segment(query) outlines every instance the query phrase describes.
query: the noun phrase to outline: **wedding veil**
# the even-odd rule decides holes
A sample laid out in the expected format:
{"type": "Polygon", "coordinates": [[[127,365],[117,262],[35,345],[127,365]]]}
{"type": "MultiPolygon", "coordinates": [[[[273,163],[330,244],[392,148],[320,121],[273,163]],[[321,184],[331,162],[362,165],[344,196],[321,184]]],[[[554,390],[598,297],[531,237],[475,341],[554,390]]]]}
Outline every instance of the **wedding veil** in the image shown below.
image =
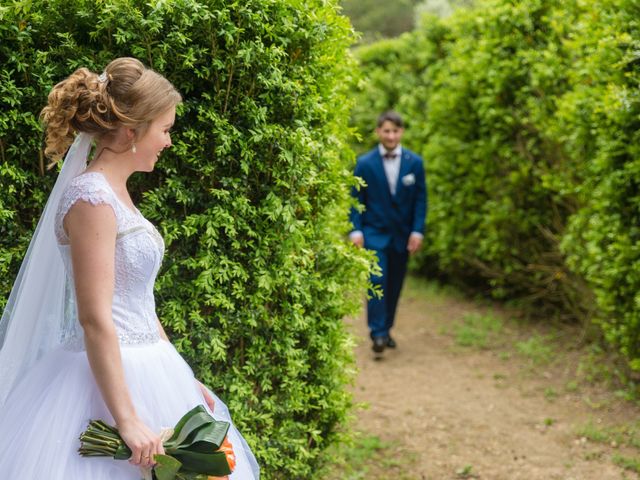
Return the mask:
{"type": "Polygon", "coordinates": [[[31,366],[46,353],[60,344],[61,329],[64,321],[65,287],[65,271],[54,233],[55,216],[62,194],[73,178],[80,174],[86,167],[87,159],[92,142],[92,136],[81,132],[77,137],[67,153],[60,173],[50,195],[22,263],[0,321],[0,409],[13,388],[31,366]]]}

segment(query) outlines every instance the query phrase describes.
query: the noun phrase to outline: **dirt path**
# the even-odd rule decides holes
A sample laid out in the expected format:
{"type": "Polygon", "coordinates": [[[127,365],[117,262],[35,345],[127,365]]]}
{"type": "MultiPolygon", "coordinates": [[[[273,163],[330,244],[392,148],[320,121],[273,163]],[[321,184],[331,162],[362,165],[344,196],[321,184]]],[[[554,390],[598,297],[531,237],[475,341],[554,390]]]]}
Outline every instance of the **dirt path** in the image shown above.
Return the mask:
{"type": "MultiPolygon", "coordinates": [[[[472,478],[487,480],[602,480],[637,479],[638,475],[615,464],[615,458],[638,458],[640,450],[624,443],[625,438],[610,433],[638,420],[640,409],[615,397],[611,390],[576,382],[576,363],[583,353],[567,351],[556,340],[550,345],[529,340],[549,338],[539,335],[534,326],[505,319],[502,329],[484,346],[461,347],[453,329],[470,314],[487,315],[487,309],[455,296],[435,292],[424,283],[411,279],[403,292],[394,336],[400,347],[395,351],[386,350],[383,360],[373,360],[364,317],[350,322],[358,341],[356,352],[359,374],[355,388],[355,400],[369,406],[356,412],[355,429],[361,433],[356,452],[366,457],[361,464],[341,478],[375,478],[437,480],[472,478]]],[[[506,314],[490,313],[489,317],[504,318],[506,314]]],[[[634,438],[625,443],[640,442],[640,437],[634,438]]]]}

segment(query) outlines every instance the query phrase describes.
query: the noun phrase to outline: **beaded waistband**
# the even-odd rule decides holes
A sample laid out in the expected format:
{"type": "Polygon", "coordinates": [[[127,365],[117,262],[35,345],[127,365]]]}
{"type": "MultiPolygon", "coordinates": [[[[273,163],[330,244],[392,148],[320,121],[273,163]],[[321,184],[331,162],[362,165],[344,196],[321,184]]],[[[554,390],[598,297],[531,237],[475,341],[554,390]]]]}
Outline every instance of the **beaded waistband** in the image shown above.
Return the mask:
{"type": "MultiPolygon", "coordinates": [[[[157,342],[161,339],[158,330],[153,331],[135,332],[118,332],[117,334],[118,340],[120,345],[135,345],[152,344],[157,342]]],[[[75,333],[62,339],[62,347],[67,350],[78,351],[85,350],[84,339],[84,335],[75,333]]]]}

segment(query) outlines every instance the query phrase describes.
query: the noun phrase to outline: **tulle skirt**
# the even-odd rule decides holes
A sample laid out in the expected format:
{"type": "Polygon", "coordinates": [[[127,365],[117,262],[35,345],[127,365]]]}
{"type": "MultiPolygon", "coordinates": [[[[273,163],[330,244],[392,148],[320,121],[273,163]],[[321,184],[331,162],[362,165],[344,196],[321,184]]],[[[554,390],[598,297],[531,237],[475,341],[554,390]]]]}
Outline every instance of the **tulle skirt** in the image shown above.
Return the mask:
{"type": "MultiPolygon", "coordinates": [[[[85,458],[78,455],[79,437],[91,419],[102,419],[113,425],[113,419],[105,405],[94,378],[85,352],[56,350],[43,357],[14,388],[0,412],[0,480],[140,480],[142,476],[139,468],[126,461],[103,458],[85,458]]],[[[206,404],[194,378],[193,372],[171,344],[165,341],[137,346],[121,346],[121,353],[126,380],[138,415],[152,430],[159,432],[162,428],[173,427],[182,415],[197,405],[206,404]]],[[[259,476],[258,466],[247,444],[232,424],[228,435],[236,453],[237,463],[230,480],[257,480],[259,476]]],[[[216,396],[213,415],[216,419],[230,421],[228,409],[216,396]]]]}

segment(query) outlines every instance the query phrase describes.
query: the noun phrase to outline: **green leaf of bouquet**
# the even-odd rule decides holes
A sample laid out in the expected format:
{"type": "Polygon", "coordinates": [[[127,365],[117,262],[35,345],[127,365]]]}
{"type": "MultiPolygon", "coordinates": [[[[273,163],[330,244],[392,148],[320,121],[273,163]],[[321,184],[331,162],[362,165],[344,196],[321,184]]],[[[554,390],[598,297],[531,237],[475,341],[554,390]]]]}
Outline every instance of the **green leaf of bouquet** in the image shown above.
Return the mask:
{"type": "Polygon", "coordinates": [[[182,465],[180,461],[175,458],[168,455],[162,455],[158,454],[154,456],[156,463],[154,468],[154,472],[157,480],[174,480],[182,465]]]}
{"type": "Polygon", "coordinates": [[[195,416],[202,414],[207,415],[212,422],[214,418],[210,416],[206,410],[203,405],[198,405],[184,415],[183,415],[174,428],[174,433],[165,444],[175,443],[178,438],[180,437],[183,430],[189,421],[195,416]]]}
{"type": "Polygon", "coordinates": [[[202,453],[179,449],[172,455],[182,463],[182,470],[187,471],[215,476],[223,476],[232,474],[225,454],[222,452],[202,453]]]}
{"type": "Polygon", "coordinates": [[[180,432],[185,423],[194,415],[203,412],[207,412],[203,405],[198,405],[193,408],[182,416],[174,428],[174,436],[179,432],[180,432]]]}
{"type": "Polygon", "coordinates": [[[183,443],[191,443],[190,438],[194,436],[200,429],[216,422],[210,414],[206,412],[200,412],[191,416],[182,427],[175,440],[167,443],[173,444],[178,447],[183,446],[183,443]]]}
{"type": "Polygon", "coordinates": [[[117,460],[125,460],[130,458],[132,454],[132,452],[126,444],[123,443],[118,446],[113,458],[117,460]]]}
{"type": "Polygon", "coordinates": [[[223,442],[228,432],[230,425],[228,422],[222,421],[214,421],[213,423],[206,425],[201,428],[186,440],[178,445],[177,448],[189,449],[193,450],[194,448],[198,451],[206,453],[218,450],[223,442]]]}

